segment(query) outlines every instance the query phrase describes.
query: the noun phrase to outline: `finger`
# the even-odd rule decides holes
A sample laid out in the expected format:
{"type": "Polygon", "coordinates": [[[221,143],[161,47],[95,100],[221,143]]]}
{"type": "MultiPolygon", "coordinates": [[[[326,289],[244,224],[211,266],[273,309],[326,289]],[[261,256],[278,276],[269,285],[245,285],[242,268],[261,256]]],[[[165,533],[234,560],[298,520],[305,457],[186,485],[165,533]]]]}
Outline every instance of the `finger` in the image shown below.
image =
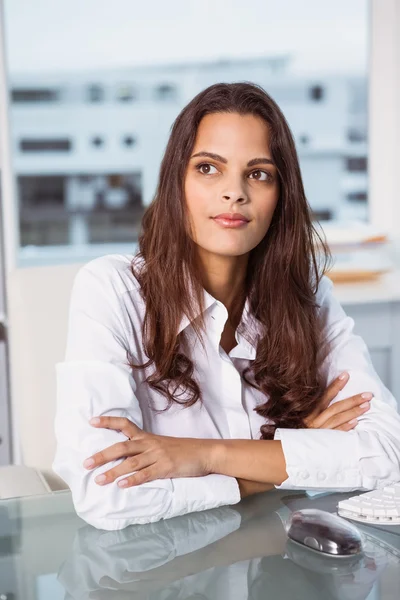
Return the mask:
{"type": "Polygon", "coordinates": [[[93,469],[118,459],[139,454],[143,450],[141,442],[136,440],[133,444],[130,440],[123,442],[119,442],[89,457],[83,462],[83,466],[88,469],[93,469]]]}
{"type": "Polygon", "coordinates": [[[349,374],[346,372],[344,372],[335,378],[327,388],[322,398],[322,401],[319,406],[321,406],[323,411],[325,407],[326,409],[330,403],[345,386],[349,379],[349,374]]]}
{"type": "Polygon", "coordinates": [[[373,398],[373,394],[369,392],[364,392],[364,393],[355,395],[343,400],[334,403],[318,415],[314,420],[311,427],[318,428],[324,427],[329,419],[338,414],[359,406],[369,401],[373,398]]]}
{"type": "Polygon", "coordinates": [[[127,418],[119,417],[103,416],[101,417],[96,417],[92,418],[89,422],[92,426],[109,429],[121,431],[126,437],[131,438],[143,432],[140,428],[127,418]]]}
{"type": "Polygon", "coordinates": [[[123,479],[118,482],[119,487],[127,488],[142,484],[151,481],[158,479],[163,478],[159,471],[159,470],[155,463],[140,470],[126,478],[123,479]]]}
{"type": "Polygon", "coordinates": [[[348,431],[349,431],[355,428],[358,424],[358,419],[354,419],[344,424],[334,428],[335,430],[348,431]]]}
{"type": "Polygon", "coordinates": [[[330,418],[322,427],[332,429],[349,421],[359,417],[370,409],[370,403],[368,402],[355,408],[338,414],[330,418]]]}
{"type": "MultiPolygon", "coordinates": [[[[144,453],[135,457],[129,457],[118,465],[107,471],[95,477],[95,482],[100,485],[106,485],[113,482],[118,478],[124,475],[131,474],[135,471],[139,472],[149,466],[154,460],[154,456],[152,459],[149,454],[144,453]]],[[[119,487],[124,487],[123,485],[119,487]]]]}
{"type": "Polygon", "coordinates": [[[331,383],[326,389],[323,395],[316,408],[304,421],[307,427],[313,427],[313,421],[328,407],[331,402],[344,387],[347,383],[349,379],[349,374],[346,372],[344,372],[331,382],[331,383]]]}
{"type": "Polygon", "coordinates": [[[314,427],[313,421],[325,410],[327,409],[329,405],[332,401],[344,387],[348,381],[350,377],[346,370],[329,384],[324,393],[316,408],[304,421],[307,427],[314,427]]]}
{"type": "Polygon", "coordinates": [[[357,394],[336,402],[327,408],[326,411],[335,414],[339,412],[343,412],[350,409],[354,408],[366,402],[370,402],[374,395],[373,393],[369,392],[362,392],[364,393],[357,394]]]}

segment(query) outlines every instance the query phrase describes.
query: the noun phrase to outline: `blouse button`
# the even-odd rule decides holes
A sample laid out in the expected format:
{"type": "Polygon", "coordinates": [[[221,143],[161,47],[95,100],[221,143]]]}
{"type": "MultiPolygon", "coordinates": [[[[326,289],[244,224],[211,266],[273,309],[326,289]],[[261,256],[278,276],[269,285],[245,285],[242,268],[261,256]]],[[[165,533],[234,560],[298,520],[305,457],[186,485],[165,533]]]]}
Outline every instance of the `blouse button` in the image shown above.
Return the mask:
{"type": "Polygon", "coordinates": [[[317,474],[318,480],[325,480],[326,478],[326,473],[322,472],[318,472],[318,476],[317,474]]]}
{"type": "Polygon", "coordinates": [[[303,479],[307,479],[309,477],[309,473],[307,471],[303,471],[301,474],[301,476],[303,479]]]}

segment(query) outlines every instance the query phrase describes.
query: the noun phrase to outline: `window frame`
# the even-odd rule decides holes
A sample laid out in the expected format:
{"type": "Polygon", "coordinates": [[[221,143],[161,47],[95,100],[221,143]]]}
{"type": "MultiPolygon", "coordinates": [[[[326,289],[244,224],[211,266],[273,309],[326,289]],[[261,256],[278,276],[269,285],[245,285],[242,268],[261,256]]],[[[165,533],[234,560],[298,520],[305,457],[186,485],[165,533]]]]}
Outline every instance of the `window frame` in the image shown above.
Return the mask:
{"type": "MultiPolygon", "coordinates": [[[[400,104],[400,40],[400,10],[400,2],[396,0],[370,0],[370,45],[369,49],[368,110],[368,222],[393,238],[397,237],[397,226],[400,216],[400,207],[397,206],[396,177],[400,145],[399,110],[395,110],[400,104]]],[[[4,0],[0,0],[0,37],[2,54],[0,63],[0,150],[2,158],[1,170],[2,174],[1,186],[3,201],[3,230],[6,273],[18,266],[19,242],[16,183],[14,179],[12,165],[12,150],[10,140],[10,126],[7,116],[9,112],[8,76],[6,56],[4,22],[4,0]]],[[[51,249],[43,250],[44,256],[48,256],[51,249]]],[[[76,254],[71,248],[71,258],[76,254]]],[[[63,249],[69,254],[67,246],[63,249]]],[[[107,244],[104,249],[107,253],[107,244]]]]}
{"type": "MultiPolygon", "coordinates": [[[[400,150],[400,0],[370,0],[370,32],[368,86],[368,162],[369,188],[368,207],[369,223],[390,236],[400,249],[399,231],[400,215],[400,206],[397,200],[397,178],[400,150]]],[[[4,1],[0,0],[0,167],[1,171],[0,240],[3,244],[2,252],[3,259],[0,263],[0,290],[6,291],[7,276],[17,268],[19,251],[19,221],[16,182],[14,178],[9,116],[9,87],[5,38],[4,1]]],[[[0,465],[11,459],[10,442],[10,419],[0,420],[0,435],[6,443],[0,444],[0,465]]],[[[9,381],[9,374],[7,362],[3,360],[0,364],[0,380],[9,381]]],[[[6,401],[7,414],[12,413],[9,397],[6,401]]],[[[71,248],[71,260],[76,259],[76,249],[71,248]]],[[[4,401],[0,390],[0,409],[4,401]]],[[[14,434],[14,458],[17,451],[14,434]]],[[[108,245],[104,245],[104,253],[108,252],[108,245]]],[[[7,318],[5,307],[5,324],[7,318]]],[[[7,334],[4,338],[7,345],[7,334]]],[[[47,254],[52,250],[48,247],[47,254]]]]}
{"type": "Polygon", "coordinates": [[[368,152],[369,174],[369,223],[386,233],[395,244],[399,242],[400,207],[398,206],[397,177],[400,149],[400,99],[400,2],[396,0],[370,0],[370,28],[371,32],[369,62],[368,133],[369,139],[368,152]]]}

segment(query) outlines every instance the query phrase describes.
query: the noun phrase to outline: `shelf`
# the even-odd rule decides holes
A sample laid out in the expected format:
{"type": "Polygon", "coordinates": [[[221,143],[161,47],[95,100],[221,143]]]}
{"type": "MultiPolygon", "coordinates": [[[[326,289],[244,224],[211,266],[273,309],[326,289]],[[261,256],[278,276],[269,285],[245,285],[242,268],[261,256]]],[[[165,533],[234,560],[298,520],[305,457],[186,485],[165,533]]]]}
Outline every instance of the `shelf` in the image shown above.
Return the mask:
{"type": "Polygon", "coordinates": [[[360,304],[366,304],[396,302],[400,301],[400,271],[396,269],[383,274],[374,281],[368,281],[353,283],[335,283],[334,288],[335,294],[340,303],[344,306],[360,304]]]}

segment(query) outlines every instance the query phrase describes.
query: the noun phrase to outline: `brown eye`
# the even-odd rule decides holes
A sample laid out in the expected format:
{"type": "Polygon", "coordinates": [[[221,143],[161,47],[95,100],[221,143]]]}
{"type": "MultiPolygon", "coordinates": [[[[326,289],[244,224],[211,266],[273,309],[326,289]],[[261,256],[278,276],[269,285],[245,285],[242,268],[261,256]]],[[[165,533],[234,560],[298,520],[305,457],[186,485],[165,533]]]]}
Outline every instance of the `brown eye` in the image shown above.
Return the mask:
{"type": "Polygon", "coordinates": [[[251,173],[250,173],[249,177],[259,181],[268,181],[270,178],[271,180],[271,175],[267,172],[262,170],[256,170],[251,173]]]}
{"type": "Polygon", "coordinates": [[[206,175],[213,174],[212,169],[216,170],[214,172],[218,171],[217,170],[214,166],[208,163],[202,163],[196,167],[199,172],[206,175]]]}

